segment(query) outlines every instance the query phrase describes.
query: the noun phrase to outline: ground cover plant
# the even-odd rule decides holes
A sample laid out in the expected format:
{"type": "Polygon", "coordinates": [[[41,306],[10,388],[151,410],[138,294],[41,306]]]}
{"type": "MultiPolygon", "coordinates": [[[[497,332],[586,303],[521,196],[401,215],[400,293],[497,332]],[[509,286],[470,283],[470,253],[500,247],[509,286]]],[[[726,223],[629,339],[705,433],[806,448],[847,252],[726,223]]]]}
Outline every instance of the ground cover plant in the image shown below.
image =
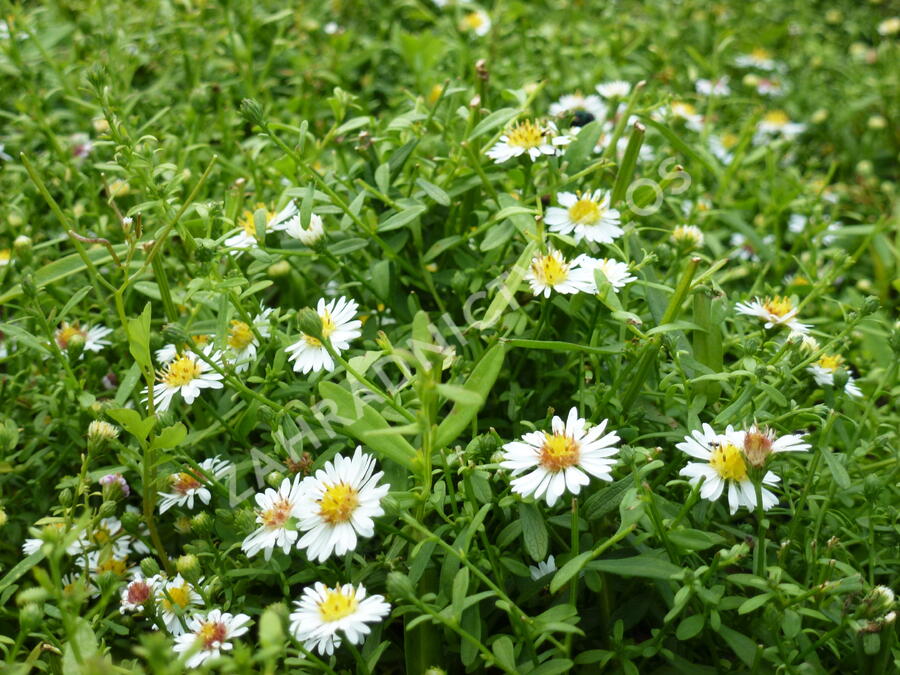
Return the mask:
{"type": "Polygon", "coordinates": [[[898,296],[897,129],[900,17],[881,2],[439,2],[215,3],[196,1],[3,3],[0,45],[0,648],[6,672],[475,673],[890,673],[900,666],[894,595],[898,575],[898,296]]]}

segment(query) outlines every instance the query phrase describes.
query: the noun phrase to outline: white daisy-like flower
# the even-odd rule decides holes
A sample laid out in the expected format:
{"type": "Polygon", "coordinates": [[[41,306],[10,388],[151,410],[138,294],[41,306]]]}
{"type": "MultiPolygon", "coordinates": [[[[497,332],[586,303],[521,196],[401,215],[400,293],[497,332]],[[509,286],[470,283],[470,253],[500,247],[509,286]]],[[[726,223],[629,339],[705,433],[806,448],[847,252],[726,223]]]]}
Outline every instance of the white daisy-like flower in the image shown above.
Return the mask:
{"type": "Polygon", "coordinates": [[[62,575],[61,580],[62,589],[65,594],[72,594],[77,590],[81,592],[85,592],[92,598],[100,597],[100,591],[90,578],[85,578],[82,573],[71,573],[62,575]]]}
{"type": "MultiPolygon", "coordinates": [[[[724,434],[717,433],[709,424],[703,424],[702,430],[695,430],[680,443],[676,447],[690,456],[704,461],[689,463],[678,473],[689,478],[692,486],[704,481],[700,489],[700,496],[710,501],[717,501],[727,486],[729,508],[732,515],[742,506],[752,510],[756,508],[757,504],[754,482],[750,479],[742,450],[744,433],[735,431],[729,424],[724,434]]],[[[763,509],[768,510],[778,503],[778,498],[763,486],[761,492],[763,509]]],[[[772,486],[781,480],[769,470],[762,478],[762,484],[772,486]]]]}
{"type": "MultiPolygon", "coordinates": [[[[153,399],[158,411],[163,412],[169,408],[176,393],[180,393],[185,403],[190,404],[198,397],[203,388],[223,389],[223,375],[213,370],[209,364],[194,353],[188,350],[183,352],[167,363],[158,373],[158,380],[153,389],[153,399]]],[[[208,345],[202,352],[213,363],[221,366],[221,353],[214,350],[212,345],[208,345]]]]}
{"type": "Polygon", "coordinates": [[[64,351],[67,349],[72,338],[77,336],[84,340],[83,352],[99,352],[111,344],[105,337],[113,332],[111,328],[101,325],[81,327],[78,322],[71,323],[63,322],[54,334],[54,338],[60,349],[64,351]]]}
{"type": "Polygon", "coordinates": [[[796,234],[802,233],[806,228],[809,219],[805,216],[800,214],[791,214],[788,220],[787,227],[790,232],[796,234]]]}
{"type": "Polygon", "coordinates": [[[770,429],[758,427],[755,423],[749,430],[735,432],[735,438],[741,440],[740,449],[742,450],[745,461],[752,467],[761,469],[765,467],[771,455],[786,452],[807,452],[812,446],[804,440],[802,436],[793,434],[778,436],[770,429]]]}
{"type": "Polygon", "coordinates": [[[679,101],[675,101],[670,104],[669,111],[672,117],[677,120],[683,120],[687,128],[694,131],[701,131],[703,124],[703,116],[698,113],[695,106],[691,103],[679,101]]]}
{"type": "Polygon", "coordinates": [[[134,577],[121,592],[120,611],[121,614],[136,612],[142,612],[146,609],[145,605],[152,603],[157,587],[161,580],[160,575],[155,575],[149,578],[144,578],[140,572],[137,572],[134,577]]]}
{"type": "Polygon", "coordinates": [[[529,566],[530,575],[533,581],[538,581],[557,571],[554,555],[550,554],[546,561],[542,561],[535,565],[529,566]]]}
{"type": "Polygon", "coordinates": [[[580,492],[581,487],[588,484],[591,476],[607,481],[613,480],[610,471],[615,464],[618,451],[615,445],[620,439],[614,431],[604,435],[608,419],[586,431],[586,420],[579,417],[577,409],[572,407],[565,422],[558,416],[553,416],[551,433],[535,431],[524,434],[521,440],[508,443],[503,446],[504,457],[500,464],[502,468],[510,469],[513,476],[525,473],[512,481],[512,491],[525,497],[544,498],[549,506],[553,506],[566,490],[575,495],[580,492]]]}
{"type": "MultiPolygon", "coordinates": [[[[729,238],[729,244],[735,248],[731,255],[741,260],[759,262],[760,258],[755,247],[747,237],[740,233],[736,232],[729,238]]],[[[774,235],[769,234],[762,237],[762,243],[766,246],[773,244],[775,240],[774,235]]]]}
{"type": "Polygon", "coordinates": [[[389,484],[378,484],[384,472],[375,472],[375,458],[363,452],[358,445],[352,458],[346,458],[339,454],[314,475],[306,477],[301,484],[299,531],[305,533],[297,543],[297,549],[306,549],[308,558],[312,561],[323,562],[333,554],[339,556],[355,549],[359,537],[368,538],[374,535],[374,518],[384,514],[381,501],[391,488],[389,484]]]}
{"type": "MultiPolygon", "coordinates": [[[[36,537],[26,538],[21,547],[24,555],[28,556],[40,550],[46,540],[41,535],[36,537]]],[[[38,535],[62,532],[65,526],[64,522],[57,522],[44,525],[39,531],[36,527],[28,529],[30,533],[38,535]]]]}
{"type": "Polygon", "coordinates": [[[735,64],[740,67],[752,68],[756,68],[760,70],[770,71],[779,69],[781,64],[773,59],[771,53],[760,47],[756,47],[749,53],[738,56],[735,60],[735,64]]]}
{"type": "MultiPolygon", "coordinates": [[[[246,249],[258,247],[255,217],[255,211],[246,209],[237,223],[240,228],[237,233],[225,239],[224,244],[227,248],[235,249],[233,255],[241,255],[246,249]]],[[[277,231],[283,228],[283,224],[298,214],[298,208],[292,199],[282,210],[275,214],[267,210],[265,204],[256,204],[256,210],[266,210],[266,231],[277,231]]]]}
{"type": "Polygon", "coordinates": [[[297,609],[290,614],[290,630],[295,639],[303,643],[307,651],[317,650],[320,655],[332,655],[344,637],[352,644],[360,644],[371,631],[369,624],[380,622],[390,613],[390,606],[381,595],[368,596],[364,585],[347,584],[332,589],[317,581],[314,587],[305,587],[301,598],[294,603],[297,609]]]}
{"type": "Polygon", "coordinates": [[[799,322],[797,318],[798,311],[789,297],[785,296],[775,296],[762,299],[757,298],[750,302],[736,303],[736,309],[739,313],[750,316],[755,316],[764,322],[764,328],[769,329],[776,327],[786,327],[793,333],[805,334],[809,331],[810,325],[799,322]]]}
{"type": "Polygon", "coordinates": [[[560,135],[555,123],[551,121],[544,122],[527,120],[516,123],[507,129],[496,144],[485,153],[498,164],[526,154],[533,162],[543,155],[561,155],[563,147],[569,144],[573,138],[566,135],[560,135]]]}
{"type": "Polygon", "coordinates": [[[285,477],[278,490],[267,488],[264,492],[256,494],[255,500],[258,507],[256,521],[260,526],[243,540],[242,549],[249,558],[264,550],[265,560],[270,560],[273,550],[278,546],[286,555],[294,545],[299,535],[296,526],[301,514],[301,491],[299,475],[292,480],[285,477]]]}
{"type": "Polygon", "coordinates": [[[606,99],[622,99],[628,96],[631,90],[631,84],[625,81],[611,81],[596,85],[596,90],[600,96],[606,99]]]}
{"type": "Polygon", "coordinates": [[[789,140],[795,138],[806,130],[806,124],[792,122],[787,114],[781,110],[774,110],[765,114],[758,124],[756,132],[754,136],[754,143],[758,145],[766,142],[776,136],[789,140]]]}
{"type": "Polygon", "coordinates": [[[205,606],[203,599],[191,584],[179,574],[174,579],[168,580],[160,579],[155,588],[155,599],[163,622],[166,628],[172,635],[177,636],[185,634],[185,625],[193,608],[205,606]]]}
{"type": "Polygon", "coordinates": [[[731,92],[727,75],[714,80],[704,79],[698,79],[695,84],[695,88],[698,93],[704,96],[728,96],[731,92]]]}
{"type": "Polygon", "coordinates": [[[777,79],[759,78],[756,87],[757,93],[766,96],[782,96],[785,92],[785,86],[777,79]]]}
{"type": "Polygon", "coordinates": [[[611,243],[625,233],[620,226],[620,212],[610,207],[611,197],[610,193],[597,188],[593,193],[577,194],[569,192],[562,192],[557,195],[557,200],[561,207],[551,207],[547,209],[544,219],[551,231],[566,234],[572,233],[577,242],[585,240],[596,243],[611,243]]]}
{"type": "Polygon", "coordinates": [[[233,364],[236,373],[245,372],[256,358],[259,341],[256,334],[266,339],[270,335],[269,316],[274,310],[270,308],[266,308],[255,316],[252,321],[252,326],[242,320],[231,320],[226,342],[228,349],[227,356],[233,364]]]}
{"type": "Polygon", "coordinates": [[[704,242],[704,236],[702,230],[696,225],[681,224],[675,227],[671,236],[672,240],[678,245],[689,249],[698,248],[702,246],[704,242]]]}
{"type": "Polygon", "coordinates": [[[613,288],[614,292],[618,293],[624,286],[637,280],[637,278],[631,274],[628,263],[619,261],[609,258],[597,259],[582,255],[574,261],[577,264],[590,275],[590,279],[593,286],[593,293],[597,293],[597,288],[594,279],[593,272],[598,269],[604,276],[613,288]]]}
{"type": "Polygon", "coordinates": [[[111,551],[116,558],[126,559],[131,549],[132,538],[126,534],[119,519],[115,517],[107,517],[101,519],[95,526],[82,532],[77,539],[68,546],[66,551],[69,555],[78,556],[90,551],[100,550],[111,551]]]}
{"type": "Polygon", "coordinates": [[[315,213],[311,213],[309,224],[305,229],[302,225],[301,219],[299,214],[287,221],[279,228],[291,237],[298,240],[306,246],[312,246],[318,242],[324,235],[324,226],[323,219],[315,213]]]}
{"type": "Polygon", "coordinates": [[[0,268],[10,265],[12,261],[12,253],[10,249],[0,249],[0,268]]]}
{"type": "Polygon", "coordinates": [[[557,102],[550,105],[549,110],[550,114],[555,117],[573,116],[580,127],[594,120],[601,120],[605,119],[607,112],[606,106],[598,96],[594,95],[585,96],[579,93],[562,96],[557,102]]]}
{"type": "MultiPolygon", "coordinates": [[[[319,300],[316,309],[322,324],[322,336],[330,341],[332,347],[338,354],[350,348],[350,341],[361,336],[362,321],[355,319],[358,305],[355,301],[341,297],[326,303],[324,298],[319,300]]],[[[305,374],[322,370],[333,371],[336,363],[318,338],[301,333],[300,339],[285,349],[293,363],[293,370],[305,374]]]]}
{"type": "Polygon", "coordinates": [[[175,654],[189,654],[186,664],[187,668],[198,668],[208,660],[219,657],[222,651],[230,651],[233,647],[231,640],[244,634],[249,630],[250,616],[243,614],[234,615],[222,612],[218,609],[213,609],[207,615],[194,615],[188,623],[188,632],[178,635],[174,647],[175,654]]]}
{"type": "Polygon", "coordinates": [[[227,474],[232,467],[232,463],[216,456],[205,460],[199,464],[200,472],[190,469],[171,474],[168,478],[170,488],[170,492],[160,492],[159,513],[164,513],[174,506],[185,507],[189,510],[193,510],[195,497],[206,506],[211,501],[211,491],[205,486],[210,479],[217,479],[227,474]]]}
{"type": "MultiPolygon", "coordinates": [[[[834,387],[834,376],[837,370],[844,366],[844,360],[842,356],[838,354],[825,354],[817,361],[809,366],[807,370],[812,374],[815,381],[819,386],[826,387],[834,387]]],[[[856,397],[862,397],[862,392],[856,384],[853,377],[848,372],[848,378],[844,388],[846,394],[856,397]]]]}
{"type": "Polygon", "coordinates": [[[77,563],[81,568],[86,564],[91,578],[96,579],[104,574],[110,573],[122,580],[136,573],[139,568],[129,562],[128,551],[122,552],[116,546],[111,549],[104,549],[91,551],[75,558],[77,563]]]}
{"type": "Polygon", "coordinates": [[[726,165],[731,163],[734,156],[734,150],[739,141],[739,137],[735,134],[729,133],[725,133],[720,135],[711,135],[708,140],[710,151],[719,161],[726,165]]]}
{"type": "Polygon", "coordinates": [[[582,292],[595,293],[596,287],[591,273],[581,267],[580,263],[584,256],[580,256],[571,262],[567,262],[561,252],[549,248],[546,254],[538,254],[533,258],[529,269],[524,278],[529,284],[535,296],[549,297],[552,291],[564,294],[574,294],[582,292]]]}
{"type": "Polygon", "coordinates": [[[480,37],[487,35],[490,31],[492,26],[492,22],[488,13],[481,9],[477,9],[467,13],[462,17],[459,27],[461,31],[467,32],[471,32],[480,37]]]}
{"type": "Polygon", "coordinates": [[[89,135],[85,133],[75,133],[70,138],[71,147],[73,156],[78,159],[83,159],[87,157],[93,152],[94,146],[93,142],[89,135]]]}

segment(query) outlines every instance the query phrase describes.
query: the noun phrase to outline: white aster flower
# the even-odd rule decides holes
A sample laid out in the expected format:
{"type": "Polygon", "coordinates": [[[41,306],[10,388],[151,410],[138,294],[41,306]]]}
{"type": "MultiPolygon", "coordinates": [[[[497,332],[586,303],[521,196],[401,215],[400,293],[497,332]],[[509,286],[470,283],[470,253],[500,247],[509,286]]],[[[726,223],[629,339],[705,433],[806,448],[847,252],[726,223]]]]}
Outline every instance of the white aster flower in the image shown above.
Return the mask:
{"type": "Polygon", "coordinates": [[[269,315],[273,312],[273,308],[266,308],[255,316],[252,321],[252,325],[240,320],[231,320],[228,334],[226,339],[229,360],[233,363],[235,372],[240,373],[247,370],[256,358],[259,341],[256,334],[266,339],[270,334],[269,315]]]}
{"type": "Polygon", "coordinates": [[[70,138],[71,147],[73,156],[78,159],[83,159],[87,157],[93,152],[94,146],[93,142],[87,133],[75,133],[70,138]]]}
{"type": "Polygon", "coordinates": [[[771,71],[781,68],[781,64],[773,59],[769,51],[759,47],[753,49],[750,53],[738,56],[735,60],[735,64],[740,67],[755,68],[760,70],[771,71]]]}
{"type": "Polygon", "coordinates": [[[185,633],[184,623],[188,620],[188,614],[194,607],[200,607],[204,605],[203,599],[191,584],[179,574],[172,580],[160,579],[155,588],[155,599],[163,622],[167,630],[173,635],[178,636],[185,633]]]}
{"type": "Polygon", "coordinates": [[[384,473],[380,471],[375,474],[375,458],[363,452],[358,445],[352,458],[346,458],[339,454],[313,476],[306,477],[301,484],[299,531],[305,532],[297,544],[298,549],[307,549],[307,556],[312,561],[323,562],[333,554],[339,556],[355,549],[358,537],[371,537],[374,533],[374,518],[385,513],[380,502],[390,489],[390,484],[378,484],[384,473]]]}
{"type": "Polygon", "coordinates": [[[696,131],[701,131],[703,124],[703,116],[699,114],[693,104],[679,101],[671,102],[669,110],[672,117],[677,120],[684,120],[686,128],[696,131]]]}
{"type": "Polygon", "coordinates": [[[704,242],[704,237],[703,233],[699,227],[695,225],[682,224],[675,227],[671,236],[672,240],[678,245],[688,249],[698,248],[702,246],[704,242]]]}
{"type": "MultiPolygon", "coordinates": [[[[702,430],[695,430],[680,443],[676,447],[690,456],[704,461],[689,463],[678,473],[689,478],[692,486],[704,481],[700,489],[700,496],[710,501],[717,501],[727,486],[729,509],[732,515],[742,506],[752,510],[757,506],[755,487],[749,475],[742,451],[744,432],[737,432],[729,425],[723,434],[717,434],[709,424],[703,424],[702,430]]],[[[763,509],[768,510],[778,503],[777,497],[763,486],[761,492],[763,509]]],[[[776,485],[780,479],[770,471],[765,473],[762,480],[764,485],[776,485]]]]}
{"type": "Polygon", "coordinates": [[[557,195],[557,200],[561,207],[551,207],[547,209],[544,219],[551,231],[566,234],[572,233],[577,242],[585,240],[596,243],[611,243],[625,232],[620,226],[620,212],[610,207],[611,197],[610,193],[597,188],[593,193],[577,194],[569,192],[562,192],[557,195]]]}
{"type": "Polygon", "coordinates": [[[711,153],[725,165],[730,164],[734,156],[733,152],[739,141],[739,137],[731,133],[726,133],[721,135],[711,135],[708,140],[711,153]]]}
{"type": "Polygon", "coordinates": [[[603,275],[612,287],[615,293],[619,292],[621,288],[632,282],[638,278],[630,274],[628,263],[615,260],[610,258],[596,259],[583,255],[572,261],[588,274],[592,284],[594,284],[592,292],[598,293],[593,274],[595,270],[599,270],[603,275]]]}
{"type": "Polygon", "coordinates": [[[131,549],[132,537],[126,534],[119,519],[115,517],[107,517],[101,519],[95,526],[82,532],[77,539],[67,547],[66,552],[70,555],[79,556],[91,551],[103,550],[107,552],[111,551],[117,559],[126,559],[131,549]]]}
{"type": "Polygon", "coordinates": [[[529,120],[524,120],[509,127],[494,146],[488,150],[486,154],[497,163],[502,163],[525,154],[533,161],[544,155],[558,155],[562,153],[562,147],[570,143],[572,138],[565,135],[560,135],[556,126],[551,120],[543,123],[529,120]]]}
{"type": "Polygon", "coordinates": [[[301,598],[294,603],[297,608],[290,616],[290,630],[296,640],[303,643],[308,651],[316,650],[322,655],[332,655],[343,640],[339,632],[352,644],[360,644],[371,631],[369,624],[382,621],[390,611],[390,606],[381,595],[367,596],[365,587],[361,584],[355,587],[352,583],[331,589],[318,581],[314,587],[305,587],[301,598]]]}
{"type": "Polygon", "coordinates": [[[726,75],[715,80],[703,79],[698,79],[695,84],[696,91],[703,96],[728,96],[731,92],[726,75]]]}
{"type": "Polygon", "coordinates": [[[206,615],[194,615],[188,623],[188,632],[178,635],[174,648],[175,653],[190,655],[185,664],[189,668],[198,668],[208,660],[219,657],[222,651],[230,651],[233,647],[231,640],[246,633],[251,619],[248,615],[224,613],[217,609],[213,609],[206,615]]]}
{"type": "Polygon", "coordinates": [[[529,566],[530,575],[533,581],[538,581],[551,574],[555,573],[557,569],[554,556],[551,554],[546,561],[541,561],[535,566],[529,566]]]}
{"type": "MultiPolygon", "coordinates": [[[[813,376],[815,381],[819,386],[830,387],[834,387],[834,376],[837,370],[844,366],[844,360],[842,356],[838,354],[831,355],[827,354],[822,356],[819,360],[812,364],[807,369],[813,376]]],[[[856,384],[853,377],[848,372],[848,378],[844,390],[848,395],[856,397],[862,397],[862,392],[856,384]]]]}
{"type": "Polygon", "coordinates": [[[461,31],[467,32],[471,32],[480,37],[487,35],[490,31],[492,26],[492,22],[488,13],[481,9],[477,9],[464,15],[460,22],[459,27],[461,31]]]}
{"type": "Polygon", "coordinates": [[[160,575],[155,575],[149,578],[144,578],[140,572],[137,572],[134,577],[121,592],[120,613],[123,614],[133,612],[142,612],[146,609],[145,605],[151,603],[156,592],[157,586],[161,581],[160,575]]]}
{"type": "MultiPolygon", "coordinates": [[[[211,366],[191,351],[185,351],[163,366],[157,376],[158,380],[153,389],[153,399],[158,411],[163,412],[169,408],[176,393],[180,393],[185,403],[190,404],[199,396],[201,390],[205,388],[219,389],[223,388],[223,375],[212,370],[211,366]]],[[[205,356],[214,363],[221,365],[221,353],[213,350],[212,345],[208,345],[203,351],[205,356]]]]}
{"type": "Polygon", "coordinates": [[[810,325],[799,322],[797,318],[798,311],[789,297],[785,296],[766,297],[763,301],[757,298],[750,302],[736,304],[736,310],[741,314],[758,317],[763,322],[766,329],[783,326],[788,328],[793,333],[805,334],[809,331],[810,325]]]}
{"type": "Polygon", "coordinates": [[[243,540],[242,549],[249,558],[262,551],[266,560],[270,560],[273,550],[280,547],[285,554],[289,553],[299,535],[296,528],[297,520],[301,515],[301,492],[299,475],[292,480],[285,477],[278,490],[267,488],[264,492],[256,494],[255,500],[258,507],[256,521],[260,526],[243,540]]]}
{"type": "Polygon", "coordinates": [[[284,231],[291,237],[298,240],[306,246],[312,246],[318,242],[324,235],[324,226],[323,219],[315,213],[311,213],[309,224],[305,229],[302,225],[301,218],[299,214],[284,223],[284,226],[280,228],[284,231]]]}
{"type": "Polygon", "coordinates": [[[806,228],[808,220],[806,216],[799,214],[791,214],[789,217],[787,227],[790,232],[796,234],[802,233],[806,228]]]}
{"type": "Polygon", "coordinates": [[[233,254],[239,257],[246,249],[258,247],[259,243],[257,239],[255,212],[261,210],[265,211],[265,231],[277,231],[284,228],[284,224],[299,213],[295,203],[292,199],[283,209],[276,214],[267,210],[265,204],[257,204],[255,210],[246,209],[243,213],[237,224],[240,228],[236,233],[224,240],[224,245],[229,248],[234,249],[233,254]]]}
{"type": "Polygon", "coordinates": [[[168,478],[170,488],[170,492],[160,492],[159,510],[161,515],[174,506],[185,507],[191,511],[194,507],[194,501],[195,497],[205,505],[209,504],[212,495],[206,485],[210,479],[217,479],[228,473],[232,466],[231,462],[216,457],[206,459],[199,464],[200,472],[193,469],[185,469],[184,471],[171,474],[168,478]]]}
{"type": "MultiPolygon", "coordinates": [[[[62,322],[59,328],[54,335],[55,340],[60,349],[65,351],[73,337],[77,336],[84,340],[83,352],[98,352],[102,351],[104,347],[109,346],[110,342],[104,338],[113,332],[112,329],[101,325],[81,327],[78,322],[71,323],[66,322],[62,322]]],[[[82,351],[81,358],[84,355],[82,351]]]]}
{"type": "Polygon", "coordinates": [[[756,88],[758,94],[766,96],[782,96],[785,92],[785,86],[777,79],[759,78],[756,88]]]}
{"type": "Polygon", "coordinates": [[[111,549],[106,548],[89,552],[76,558],[77,564],[82,567],[87,566],[91,579],[96,579],[105,573],[111,573],[122,580],[138,571],[138,568],[130,563],[127,549],[123,552],[117,545],[111,549]]]}
{"type": "Polygon", "coordinates": [[[572,407],[565,423],[559,416],[553,416],[551,433],[535,431],[524,434],[521,440],[508,443],[503,446],[504,457],[500,466],[511,470],[512,475],[526,474],[512,480],[512,491],[525,497],[544,498],[549,506],[553,506],[566,490],[575,495],[580,492],[581,487],[588,484],[591,476],[607,481],[613,480],[610,471],[615,464],[618,451],[615,445],[620,439],[614,431],[604,435],[608,419],[586,431],[586,420],[579,417],[577,409],[572,407]]]}
{"type": "MultiPolygon", "coordinates": [[[[318,301],[316,311],[321,321],[322,336],[330,341],[332,347],[339,354],[349,348],[351,340],[360,337],[362,322],[355,318],[358,306],[355,301],[341,297],[326,303],[324,298],[318,301]]],[[[285,349],[293,363],[293,370],[305,374],[322,370],[333,371],[336,363],[318,338],[301,333],[300,339],[285,349]]]]}
{"type": "Polygon", "coordinates": [[[535,296],[549,297],[552,291],[564,294],[575,294],[580,292],[595,293],[596,287],[591,273],[581,268],[580,263],[582,256],[569,263],[559,251],[550,248],[545,255],[539,254],[533,258],[529,269],[524,278],[529,284],[535,296]]]}
{"type": "Polygon", "coordinates": [[[549,110],[550,114],[555,117],[573,116],[578,126],[582,126],[592,121],[605,119],[607,111],[606,106],[598,96],[594,95],[585,96],[579,93],[562,96],[557,102],[550,105],[549,110]]]}
{"type": "Polygon", "coordinates": [[[756,132],[754,136],[754,143],[758,145],[766,142],[776,136],[789,140],[796,137],[806,130],[806,124],[792,122],[786,113],[781,110],[774,110],[765,114],[758,124],[756,132]]]}
{"type": "Polygon", "coordinates": [[[885,19],[878,24],[877,29],[878,33],[883,36],[889,36],[897,34],[900,30],[900,17],[892,17],[885,19]]]}
{"type": "Polygon", "coordinates": [[[623,99],[630,93],[631,87],[630,83],[623,81],[611,81],[596,85],[596,90],[600,96],[606,99],[623,99]]]}

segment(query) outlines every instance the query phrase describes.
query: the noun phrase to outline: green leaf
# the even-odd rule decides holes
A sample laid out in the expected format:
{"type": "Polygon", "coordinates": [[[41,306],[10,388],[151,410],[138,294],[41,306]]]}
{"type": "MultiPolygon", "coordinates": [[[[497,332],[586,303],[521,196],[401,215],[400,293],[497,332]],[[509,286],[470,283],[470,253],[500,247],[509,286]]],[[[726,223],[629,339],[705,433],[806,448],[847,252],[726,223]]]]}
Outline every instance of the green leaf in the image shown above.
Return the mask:
{"type": "Polygon", "coordinates": [[[413,221],[428,209],[423,205],[416,205],[399,212],[395,214],[380,224],[377,228],[379,232],[387,232],[402,228],[413,221]]]}
{"type": "Polygon", "coordinates": [[[490,114],[479,123],[472,131],[468,139],[470,141],[475,139],[498,127],[504,125],[512,119],[518,114],[518,110],[514,108],[502,108],[490,114]]]}
{"type": "Polygon", "coordinates": [[[339,385],[327,381],[319,383],[319,392],[323,399],[330,402],[332,407],[329,411],[328,422],[335,422],[341,425],[347,433],[365,445],[382,458],[387,458],[400,464],[413,471],[417,469],[416,458],[416,450],[400,435],[392,435],[376,434],[372,432],[389,429],[390,425],[376,410],[339,385]]]}
{"type": "Polygon", "coordinates": [[[473,329],[482,330],[492,327],[497,322],[508,305],[514,300],[514,296],[530,267],[534,252],[537,248],[537,242],[532,241],[528,244],[519,257],[489,306],[483,318],[473,324],[473,329]]]}
{"type": "Polygon", "coordinates": [[[528,502],[522,502],[519,506],[519,512],[522,529],[523,542],[527,553],[536,562],[544,561],[547,555],[548,545],[548,533],[545,520],[538,506],[528,502]]]}
{"type": "Polygon", "coordinates": [[[13,584],[33,567],[44,559],[45,555],[40,548],[20,561],[6,573],[0,581],[0,594],[13,584]]]}
{"type": "Polygon", "coordinates": [[[680,622],[676,630],[676,636],[678,640],[685,641],[691,639],[700,633],[705,623],[705,616],[702,614],[697,614],[685,618],[680,622]]]}
{"type": "Polygon", "coordinates": [[[614,207],[624,198],[636,165],[640,148],[643,143],[645,132],[645,127],[639,123],[635,123],[631,134],[621,163],[618,168],[611,198],[611,205],[614,207]]]}
{"type": "Polygon", "coordinates": [[[773,595],[772,593],[766,593],[746,599],[739,607],[737,612],[740,614],[747,614],[752,612],[766,604],[771,599],[773,595]]]}
{"type": "Polygon", "coordinates": [[[820,452],[825,460],[831,474],[840,489],[845,490],[851,486],[851,480],[847,471],[838,457],[827,448],[821,448],[820,452]]]}
{"type": "Polygon", "coordinates": [[[128,432],[143,443],[146,439],[156,422],[155,416],[149,416],[144,420],[137,411],[126,408],[119,408],[106,410],[107,415],[116,421],[128,432]]]}
{"type": "Polygon", "coordinates": [[[722,624],[717,631],[742,662],[749,668],[753,667],[756,657],[757,649],[757,645],[752,639],[722,624]]]}
{"type": "Polygon", "coordinates": [[[452,598],[451,605],[454,617],[456,621],[460,620],[464,609],[464,605],[469,586],[469,571],[467,567],[461,567],[454,577],[452,588],[452,598]]]}
{"type": "Polygon", "coordinates": [[[593,554],[591,550],[578,555],[570,560],[557,571],[551,581],[550,588],[551,595],[555,593],[579,573],[588,562],[593,554]]]}
{"type": "Polygon", "coordinates": [[[451,201],[450,196],[440,187],[422,178],[417,178],[416,183],[432,200],[441,205],[446,206],[451,206],[451,201]]]}
{"type": "Polygon", "coordinates": [[[633,576],[666,580],[681,572],[681,568],[665,559],[649,554],[641,554],[641,555],[624,558],[604,559],[592,561],[586,566],[590,569],[600,571],[620,576],[629,577],[633,576]]]}
{"type": "Polygon", "coordinates": [[[686,156],[695,160],[704,166],[712,174],[718,178],[721,174],[721,170],[717,162],[713,160],[709,154],[701,150],[696,150],[683,140],[673,131],[666,125],[656,121],[648,116],[641,116],[644,122],[658,131],[679,151],[686,156]]]}
{"type": "Polygon", "coordinates": [[[69,636],[71,641],[65,644],[62,662],[62,672],[69,673],[75,673],[92,672],[93,668],[89,670],[84,668],[82,664],[87,660],[93,662],[95,667],[99,667],[94,658],[98,653],[98,646],[96,637],[88,620],[79,616],[74,619],[75,627],[73,633],[69,636]],[[78,657],[77,659],[71,642],[78,644],[78,657]]]}
{"type": "Polygon", "coordinates": [[[713,546],[725,544],[725,539],[717,534],[695,529],[687,528],[681,528],[681,529],[670,531],[668,535],[669,540],[681,549],[685,551],[698,551],[705,550],[713,546]]]}
{"type": "Polygon", "coordinates": [[[162,430],[152,441],[151,447],[157,449],[162,449],[175,448],[183,441],[187,434],[186,426],[179,422],[162,430]]]}
{"type": "Polygon", "coordinates": [[[602,132],[602,126],[600,120],[595,120],[582,127],[574,141],[569,144],[562,160],[569,163],[568,173],[573,173],[578,171],[585,163],[585,159],[593,155],[593,151],[596,146],[602,132]]]}
{"type": "Polygon", "coordinates": [[[509,636],[503,635],[496,639],[492,645],[492,651],[498,663],[509,672],[516,672],[517,668],[515,660],[515,653],[513,643],[509,636]]]}
{"type": "Polygon", "coordinates": [[[437,384],[436,389],[441,396],[455,402],[470,406],[476,406],[480,408],[484,403],[484,396],[476,392],[470,390],[462,386],[446,384],[437,384]]]}
{"type": "Polygon", "coordinates": [[[562,673],[569,673],[574,666],[574,662],[568,659],[558,658],[547,661],[530,671],[528,675],[559,675],[562,673]]]}
{"type": "Polygon", "coordinates": [[[485,352],[470,374],[464,386],[465,390],[478,397],[478,402],[467,403],[463,402],[456,402],[437,428],[434,443],[435,450],[443,449],[455,440],[471,422],[482,406],[497,379],[505,357],[505,347],[504,343],[498,343],[485,352]]]}
{"type": "Polygon", "coordinates": [[[614,482],[609,486],[594,493],[585,501],[582,507],[581,512],[585,518],[589,521],[597,520],[617,509],[621,501],[628,489],[634,485],[633,479],[630,476],[614,482]]]}
{"type": "Polygon", "coordinates": [[[151,306],[148,301],[139,317],[128,319],[126,328],[129,341],[129,351],[141,368],[146,371],[153,369],[150,353],[149,343],[150,339],[151,313],[151,306]]]}

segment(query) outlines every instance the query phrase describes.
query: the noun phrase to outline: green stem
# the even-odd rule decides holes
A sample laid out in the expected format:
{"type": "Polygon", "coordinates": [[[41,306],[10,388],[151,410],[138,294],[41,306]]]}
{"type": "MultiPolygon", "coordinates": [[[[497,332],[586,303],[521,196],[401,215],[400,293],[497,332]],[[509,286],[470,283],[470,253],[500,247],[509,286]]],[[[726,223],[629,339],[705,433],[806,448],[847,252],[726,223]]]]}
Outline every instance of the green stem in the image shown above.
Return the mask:
{"type": "Polygon", "coordinates": [[[767,562],[766,559],[766,524],[763,505],[761,477],[754,481],[754,485],[756,500],[756,514],[758,523],[756,548],[754,557],[755,567],[755,574],[760,577],[765,578],[767,562]]]}

